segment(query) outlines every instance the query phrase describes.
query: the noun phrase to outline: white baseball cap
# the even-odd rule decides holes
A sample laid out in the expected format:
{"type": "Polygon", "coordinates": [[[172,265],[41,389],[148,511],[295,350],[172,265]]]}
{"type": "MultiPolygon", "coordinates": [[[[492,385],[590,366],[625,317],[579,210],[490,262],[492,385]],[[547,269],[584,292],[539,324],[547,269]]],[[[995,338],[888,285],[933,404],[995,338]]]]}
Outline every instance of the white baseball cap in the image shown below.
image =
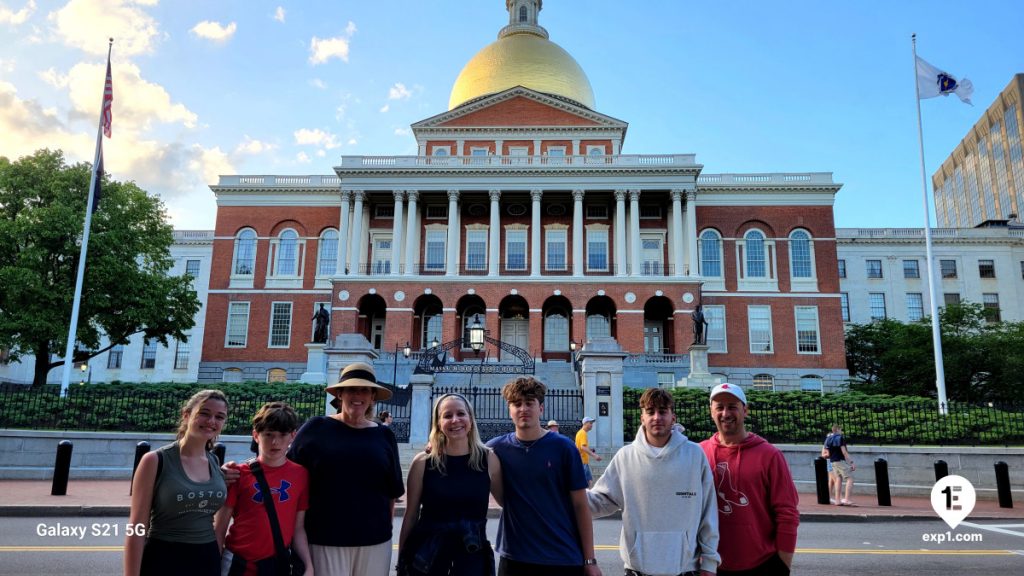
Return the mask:
{"type": "Polygon", "coordinates": [[[740,400],[742,404],[746,405],[747,403],[743,389],[736,385],[728,383],[722,383],[711,389],[710,398],[713,401],[715,397],[721,394],[731,394],[740,400]]]}

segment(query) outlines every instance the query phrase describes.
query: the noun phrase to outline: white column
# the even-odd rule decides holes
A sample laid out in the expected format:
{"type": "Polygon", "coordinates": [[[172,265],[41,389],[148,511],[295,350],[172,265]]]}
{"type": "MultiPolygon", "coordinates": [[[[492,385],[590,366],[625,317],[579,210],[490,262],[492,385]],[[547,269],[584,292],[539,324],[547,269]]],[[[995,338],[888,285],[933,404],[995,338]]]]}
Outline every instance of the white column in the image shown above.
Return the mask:
{"type": "Polygon", "coordinates": [[[688,271],[689,275],[696,275],[698,271],[698,265],[696,207],[696,190],[686,190],[686,221],[687,243],[688,247],[687,254],[688,271]]]}
{"type": "Polygon", "coordinates": [[[489,190],[490,206],[490,219],[488,249],[488,276],[496,276],[499,274],[500,242],[500,202],[501,190],[489,190]]]}
{"type": "Polygon", "coordinates": [[[416,273],[415,268],[417,258],[418,246],[417,240],[419,232],[417,220],[418,214],[417,204],[419,192],[415,190],[407,190],[408,204],[407,225],[405,255],[405,266],[404,275],[411,275],[416,273]]]}
{"type": "Polygon", "coordinates": [[[447,243],[446,275],[453,276],[458,274],[458,260],[457,256],[460,250],[459,241],[460,237],[458,220],[459,206],[458,202],[460,193],[459,190],[451,189],[447,192],[449,201],[448,216],[447,243]]]}
{"type": "Polygon", "coordinates": [[[363,204],[366,198],[365,192],[361,190],[353,190],[354,206],[352,220],[352,233],[351,237],[352,255],[350,263],[351,274],[360,275],[364,273],[365,264],[361,261],[363,237],[362,227],[363,215],[363,204]]]}
{"type": "Polygon", "coordinates": [[[350,204],[352,195],[351,191],[343,190],[341,193],[341,203],[339,225],[339,233],[337,263],[337,270],[336,275],[340,276],[347,275],[349,236],[349,220],[350,204]]]}
{"type": "Polygon", "coordinates": [[[630,263],[629,276],[636,276],[640,275],[642,266],[641,261],[639,214],[639,205],[640,189],[629,189],[630,207],[630,263]]]}
{"type": "Polygon", "coordinates": [[[615,272],[616,276],[625,276],[627,271],[626,260],[626,231],[625,204],[626,190],[619,189],[614,192],[616,202],[615,213],[615,230],[614,234],[615,252],[615,272]]]}
{"type": "Polygon", "coordinates": [[[401,274],[402,252],[402,238],[404,219],[403,214],[404,210],[405,190],[393,190],[394,202],[394,208],[392,238],[391,275],[397,275],[401,274]]]}
{"type": "Polygon", "coordinates": [[[540,276],[541,246],[541,200],[543,192],[539,189],[531,189],[531,196],[532,203],[531,210],[531,232],[530,251],[531,276],[540,276]]]}
{"type": "Polygon", "coordinates": [[[670,191],[672,204],[672,226],[673,264],[674,270],[672,275],[677,276],[684,276],[683,241],[684,231],[682,217],[682,198],[683,190],[679,189],[674,189],[670,191]]]}
{"type": "Polygon", "coordinates": [[[574,276],[582,276],[584,268],[583,266],[584,252],[584,227],[583,200],[585,192],[581,189],[576,189],[572,191],[573,201],[573,226],[572,235],[573,247],[572,252],[573,260],[573,264],[572,268],[574,276]]]}

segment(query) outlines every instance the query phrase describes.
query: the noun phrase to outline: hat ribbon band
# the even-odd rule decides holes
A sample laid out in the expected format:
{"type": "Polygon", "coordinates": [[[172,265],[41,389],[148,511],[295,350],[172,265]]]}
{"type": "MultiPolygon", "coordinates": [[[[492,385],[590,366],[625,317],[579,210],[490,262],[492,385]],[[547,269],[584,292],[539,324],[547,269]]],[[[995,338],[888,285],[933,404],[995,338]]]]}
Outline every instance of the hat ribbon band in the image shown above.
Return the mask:
{"type": "Polygon", "coordinates": [[[352,370],[342,375],[339,382],[340,383],[350,379],[361,379],[376,383],[376,379],[374,374],[365,370],[352,370]]]}

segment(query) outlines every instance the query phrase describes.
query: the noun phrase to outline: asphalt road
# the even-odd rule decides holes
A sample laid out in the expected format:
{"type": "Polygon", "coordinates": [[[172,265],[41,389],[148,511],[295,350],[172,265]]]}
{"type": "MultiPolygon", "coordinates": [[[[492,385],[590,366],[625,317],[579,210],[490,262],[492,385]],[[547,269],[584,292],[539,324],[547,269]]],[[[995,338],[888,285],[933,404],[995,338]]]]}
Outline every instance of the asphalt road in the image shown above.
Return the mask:
{"type": "MultiPolygon", "coordinates": [[[[829,576],[879,574],[912,576],[962,574],[1004,576],[1024,573],[1024,523],[1023,519],[1015,522],[966,522],[952,532],[941,520],[906,522],[807,522],[801,525],[794,574],[829,576]],[[923,540],[933,535],[981,541],[941,542],[923,540]]],[[[120,574],[125,518],[5,518],[0,527],[0,576],[39,574],[86,576],[120,574]],[[75,535],[49,535],[47,529],[75,529],[75,535]]],[[[620,524],[619,520],[599,520],[594,523],[599,563],[605,576],[622,575],[617,546],[620,524]]],[[[489,529],[493,539],[497,521],[491,519],[489,529]]],[[[402,520],[396,519],[396,534],[402,520]]]]}

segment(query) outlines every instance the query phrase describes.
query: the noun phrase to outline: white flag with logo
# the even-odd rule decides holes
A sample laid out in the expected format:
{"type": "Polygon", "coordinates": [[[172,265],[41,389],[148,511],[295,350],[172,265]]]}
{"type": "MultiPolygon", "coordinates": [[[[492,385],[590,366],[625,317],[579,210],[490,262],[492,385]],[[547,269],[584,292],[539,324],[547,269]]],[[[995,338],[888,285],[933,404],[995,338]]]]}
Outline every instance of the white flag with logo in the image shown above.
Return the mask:
{"type": "Polygon", "coordinates": [[[918,56],[916,60],[916,66],[917,82],[920,98],[924,99],[955,94],[963,103],[972,104],[970,98],[973,93],[973,86],[969,79],[964,78],[959,81],[951,75],[933,66],[918,56]]]}

